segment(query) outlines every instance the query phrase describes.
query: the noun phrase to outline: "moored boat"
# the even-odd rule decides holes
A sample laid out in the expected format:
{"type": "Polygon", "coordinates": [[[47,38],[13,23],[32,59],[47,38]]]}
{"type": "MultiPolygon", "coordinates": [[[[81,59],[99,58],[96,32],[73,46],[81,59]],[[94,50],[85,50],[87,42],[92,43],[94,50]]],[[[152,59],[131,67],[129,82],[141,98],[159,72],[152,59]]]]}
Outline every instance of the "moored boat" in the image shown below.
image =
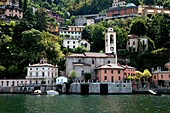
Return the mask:
{"type": "Polygon", "coordinates": [[[59,92],[58,92],[54,90],[51,90],[47,91],[47,94],[50,95],[59,95],[59,92]]]}

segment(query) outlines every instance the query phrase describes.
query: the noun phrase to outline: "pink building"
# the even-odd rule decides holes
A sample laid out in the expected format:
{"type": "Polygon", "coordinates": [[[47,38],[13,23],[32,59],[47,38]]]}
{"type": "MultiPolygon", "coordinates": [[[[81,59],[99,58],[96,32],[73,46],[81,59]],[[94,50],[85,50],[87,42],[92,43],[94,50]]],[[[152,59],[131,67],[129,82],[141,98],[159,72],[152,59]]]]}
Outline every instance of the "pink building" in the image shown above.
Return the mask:
{"type": "Polygon", "coordinates": [[[132,75],[132,77],[135,73],[136,68],[128,66],[124,66],[122,65],[120,66],[116,64],[106,64],[108,65],[100,66],[97,70],[97,80],[100,82],[122,82],[126,80],[127,75],[132,75]]]}
{"type": "Polygon", "coordinates": [[[152,80],[153,82],[158,85],[164,87],[170,87],[170,62],[166,63],[165,65],[167,69],[166,71],[162,71],[161,68],[158,67],[157,70],[153,70],[152,75],[153,73],[152,80]]]}

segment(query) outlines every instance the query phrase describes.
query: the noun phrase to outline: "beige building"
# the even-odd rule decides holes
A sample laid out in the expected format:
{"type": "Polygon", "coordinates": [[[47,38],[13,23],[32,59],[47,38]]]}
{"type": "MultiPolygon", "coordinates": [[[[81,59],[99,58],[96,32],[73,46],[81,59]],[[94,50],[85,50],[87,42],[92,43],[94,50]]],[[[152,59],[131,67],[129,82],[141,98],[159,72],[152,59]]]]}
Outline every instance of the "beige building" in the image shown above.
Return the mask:
{"type": "Polygon", "coordinates": [[[170,14],[170,9],[166,9],[162,7],[164,6],[159,6],[151,5],[153,6],[143,5],[139,5],[138,8],[138,14],[142,15],[143,16],[147,16],[149,14],[170,14]]]}
{"type": "Polygon", "coordinates": [[[82,31],[84,27],[85,26],[68,26],[68,30],[61,30],[59,31],[59,35],[63,35],[65,37],[69,36],[69,38],[79,39],[80,40],[82,36],[82,31]]]}
{"type": "Polygon", "coordinates": [[[96,70],[99,66],[111,63],[116,64],[117,64],[116,44],[116,33],[112,31],[114,30],[112,28],[108,28],[105,37],[105,46],[106,44],[105,50],[106,48],[105,53],[99,53],[87,52],[80,54],[72,54],[66,57],[66,75],[68,76],[72,70],[77,70],[75,71],[79,74],[78,75],[77,79],[82,80],[84,80],[84,73],[91,73],[92,76],[91,79],[96,80],[96,70]]]}

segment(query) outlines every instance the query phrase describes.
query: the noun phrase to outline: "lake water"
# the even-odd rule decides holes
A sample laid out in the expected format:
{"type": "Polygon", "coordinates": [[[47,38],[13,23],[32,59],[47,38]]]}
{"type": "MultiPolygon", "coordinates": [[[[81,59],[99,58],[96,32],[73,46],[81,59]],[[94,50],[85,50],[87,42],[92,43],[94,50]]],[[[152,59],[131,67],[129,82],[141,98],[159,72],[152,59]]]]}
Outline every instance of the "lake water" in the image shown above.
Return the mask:
{"type": "Polygon", "coordinates": [[[170,95],[155,96],[151,95],[59,95],[55,96],[45,95],[37,96],[39,95],[22,95],[4,94],[0,94],[0,113],[170,113],[170,95]]]}

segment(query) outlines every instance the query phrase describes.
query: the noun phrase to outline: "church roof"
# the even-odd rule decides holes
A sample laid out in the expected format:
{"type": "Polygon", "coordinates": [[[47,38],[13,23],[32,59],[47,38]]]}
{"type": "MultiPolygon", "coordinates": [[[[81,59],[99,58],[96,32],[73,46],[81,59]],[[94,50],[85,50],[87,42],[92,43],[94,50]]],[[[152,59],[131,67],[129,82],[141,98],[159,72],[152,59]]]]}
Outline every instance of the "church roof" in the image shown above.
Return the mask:
{"type": "Polygon", "coordinates": [[[115,55],[110,53],[99,53],[89,52],[85,52],[81,54],[72,54],[66,57],[83,57],[86,58],[84,57],[92,58],[90,57],[97,58],[104,58],[108,57],[113,58],[115,57],[115,55]]]}
{"type": "Polygon", "coordinates": [[[108,68],[113,69],[120,69],[124,70],[124,68],[123,67],[116,64],[106,64],[106,65],[98,67],[98,69],[107,69],[105,68],[110,69],[108,68]]]}

